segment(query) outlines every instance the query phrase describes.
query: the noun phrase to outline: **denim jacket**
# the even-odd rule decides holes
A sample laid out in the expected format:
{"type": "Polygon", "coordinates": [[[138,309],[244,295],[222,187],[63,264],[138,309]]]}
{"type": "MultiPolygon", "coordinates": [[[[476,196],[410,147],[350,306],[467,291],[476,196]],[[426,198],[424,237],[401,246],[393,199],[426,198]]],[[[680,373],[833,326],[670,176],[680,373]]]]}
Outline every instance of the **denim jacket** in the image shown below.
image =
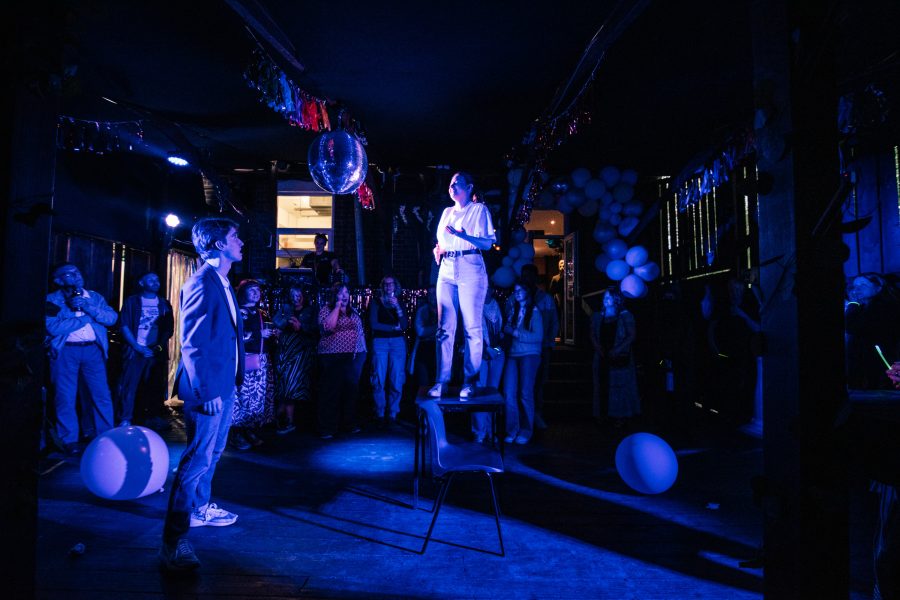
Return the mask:
{"type": "Polygon", "coordinates": [[[94,291],[86,290],[88,295],[87,303],[95,314],[95,318],[86,313],[81,316],[76,316],[75,312],[66,304],[65,297],[60,289],[47,296],[45,308],[45,326],[52,352],[57,353],[63,348],[69,334],[90,323],[94,331],[98,343],[102,348],[104,356],[108,358],[108,346],[107,327],[113,326],[118,318],[116,311],[110,307],[102,296],[94,291]]]}

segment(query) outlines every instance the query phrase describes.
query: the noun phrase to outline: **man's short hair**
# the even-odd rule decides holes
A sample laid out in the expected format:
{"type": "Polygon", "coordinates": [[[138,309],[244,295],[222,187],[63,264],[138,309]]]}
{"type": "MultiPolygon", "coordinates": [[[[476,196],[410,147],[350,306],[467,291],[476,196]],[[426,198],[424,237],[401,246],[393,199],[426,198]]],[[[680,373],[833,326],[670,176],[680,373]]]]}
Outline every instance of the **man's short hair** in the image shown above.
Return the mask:
{"type": "Polygon", "coordinates": [[[232,228],[239,229],[239,225],[234,221],[225,217],[206,217],[198,220],[194,225],[192,229],[192,241],[194,246],[200,257],[206,260],[217,250],[216,243],[219,242],[225,243],[228,234],[232,228]]]}
{"type": "Polygon", "coordinates": [[[328,238],[327,234],[323,233],[316,233],[314,237],[314,241],[317,241],[322,238],[327,244],[328,238]]]}

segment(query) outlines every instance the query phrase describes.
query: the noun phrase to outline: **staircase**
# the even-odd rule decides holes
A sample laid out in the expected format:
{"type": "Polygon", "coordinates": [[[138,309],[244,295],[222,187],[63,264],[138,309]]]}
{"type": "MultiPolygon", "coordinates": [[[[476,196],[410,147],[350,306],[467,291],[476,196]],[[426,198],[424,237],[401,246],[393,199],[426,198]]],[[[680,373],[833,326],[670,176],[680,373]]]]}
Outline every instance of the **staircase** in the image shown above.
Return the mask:
{"type": "Polygon", "coordinates": [[[544,395],[544,413],[547,418],[572,417],[592,417],[592,374],[591,370],[593,354],[589,349],[563,345],[558,345],[553,349],[549,374],[544,395]]]}

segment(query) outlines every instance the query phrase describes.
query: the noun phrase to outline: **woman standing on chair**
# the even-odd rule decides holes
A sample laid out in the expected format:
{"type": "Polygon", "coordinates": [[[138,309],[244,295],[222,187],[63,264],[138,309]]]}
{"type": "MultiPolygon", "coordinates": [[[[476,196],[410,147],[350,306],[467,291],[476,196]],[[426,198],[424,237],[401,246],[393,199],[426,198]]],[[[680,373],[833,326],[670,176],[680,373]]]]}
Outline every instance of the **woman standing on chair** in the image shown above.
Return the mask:
{"type": "Polygon", "coordinates": [[[473,200],[474,185],[472,176],[464,172],[458,172],[452,176],[448,192],[455,205],[445,209],[438,224],[436,245],[433,250],[435,260],[440,266],[436,289],[439,318],[437,364],[437,382],[429,391],[430,397],[440,397],[450,380],[457,324],[457,310],[461,313],[465,333],[466,347],[463,385],[458,396],[463,400],[474,393],[481,367],[483,346],[482,317],[485,294],[488,283],[487,273],[481,252],[490,249],[496,238],[491,216],[486,206],[473,200]]]}

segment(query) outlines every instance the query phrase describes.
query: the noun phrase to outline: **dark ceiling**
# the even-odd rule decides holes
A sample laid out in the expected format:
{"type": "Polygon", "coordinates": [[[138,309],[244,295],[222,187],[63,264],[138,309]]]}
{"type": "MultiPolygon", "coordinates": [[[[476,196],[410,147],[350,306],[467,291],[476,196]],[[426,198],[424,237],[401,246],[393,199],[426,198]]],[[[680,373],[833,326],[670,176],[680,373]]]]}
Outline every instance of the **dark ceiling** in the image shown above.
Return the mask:
{"type": "MultiPolygon", "coordinates": [[[[624,5],[641,4],[616,0],[533,2],[445,2],[423,3],[245,1],[206,0],[184,3],[96,1],[76,4],[71,20],[71,62],[78,66],[76,81],[64,98],[63,112],[79,118],[101,120],[144,118],[148,143],[171,151],[188,142],[221,169],[259,167],[276,160],[303,163],[313,134],[294,127],[262,103],[241,78],[255,44],[235,5],[257,18],[306,67],[301,73],[270,48],[271,55],[298,85],[314,94],[340,101],[366,126],[369,158],[381,167],[442,165],[479,170],[503,169],[504,157],[549,105],[557,88],[569,78],[595,32],[624,5]],[[102,96],[119,101],[118,107],[98,99],[102,96]]],[[[591,102],[592,124],[560,149],[555,160],[559,168],[609,163],[636,167],[644,172],[672,173],[716,140],[721,131],[749,123],[752,109],[752,53],[747,0],[728,1],[651,2],[615,42],[598,70],[591,102]]],[[[887,47],[874,53],[889,53],[897,38],[885,33],[887,47]]]]}

